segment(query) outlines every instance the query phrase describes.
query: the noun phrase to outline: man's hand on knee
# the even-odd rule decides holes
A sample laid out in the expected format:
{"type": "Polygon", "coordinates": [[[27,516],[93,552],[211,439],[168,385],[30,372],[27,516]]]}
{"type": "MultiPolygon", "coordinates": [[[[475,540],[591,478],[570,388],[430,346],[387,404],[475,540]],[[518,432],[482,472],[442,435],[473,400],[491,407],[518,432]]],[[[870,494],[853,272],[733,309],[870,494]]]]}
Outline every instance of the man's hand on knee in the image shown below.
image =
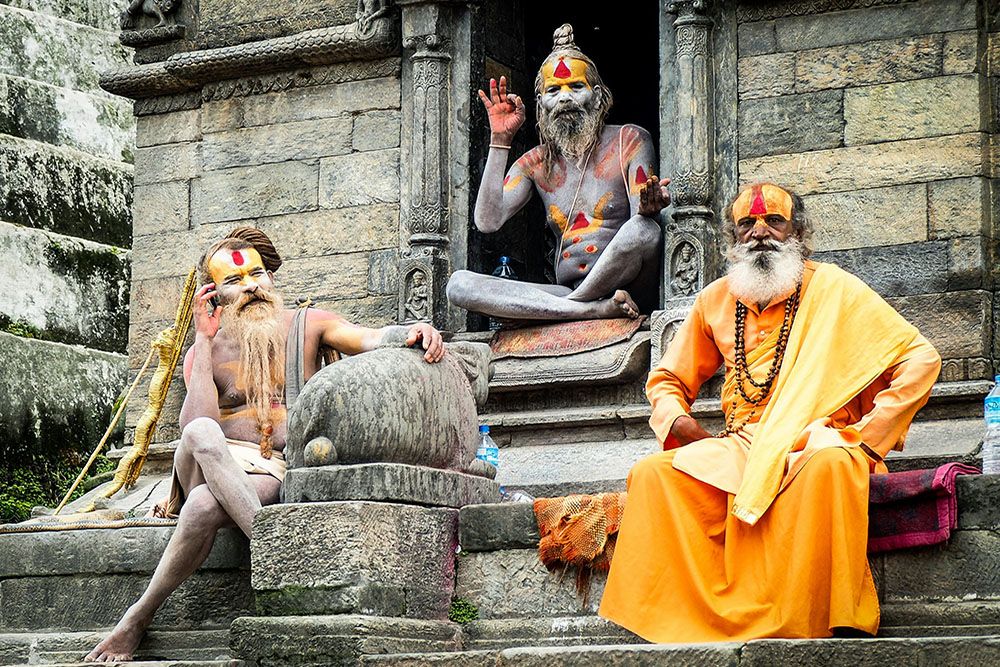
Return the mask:
{"type": "Polygon", "coordinates": [[[705,438],[713,437],[712,434],[705,430],[694,418],[689,415],[682,415],[675,420],[671,428],[670,433],[682,446],[698,440],[705,438]]]}

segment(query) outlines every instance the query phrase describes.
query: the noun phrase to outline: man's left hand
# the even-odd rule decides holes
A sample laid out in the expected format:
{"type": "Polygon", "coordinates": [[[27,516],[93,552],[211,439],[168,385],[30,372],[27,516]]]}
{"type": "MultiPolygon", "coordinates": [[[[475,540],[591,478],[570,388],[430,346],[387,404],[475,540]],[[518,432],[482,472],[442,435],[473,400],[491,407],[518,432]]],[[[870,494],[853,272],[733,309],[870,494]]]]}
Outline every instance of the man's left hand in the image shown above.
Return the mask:
{"type": "Polygon", "coordinates": [[[406,343],[407,347],[412,347],[422,340],[422,346],[425,351],[424,358],[428,363],[434,363],[440,361],[444,354],[445,350],[440,332],[428,323],[416,323],[410,327],[407,334],[406,343]]]}
{"type": "Polygon", "coordinates": [[[640,186],[640,199],[638,209],[638,214],[651,218],[655,218],[659,216],[660,212],[670,204],[670,196],[666,186],[671,182],[668,178],[660,179],[654,174],[648,178],[645,184],[640,186]]]}

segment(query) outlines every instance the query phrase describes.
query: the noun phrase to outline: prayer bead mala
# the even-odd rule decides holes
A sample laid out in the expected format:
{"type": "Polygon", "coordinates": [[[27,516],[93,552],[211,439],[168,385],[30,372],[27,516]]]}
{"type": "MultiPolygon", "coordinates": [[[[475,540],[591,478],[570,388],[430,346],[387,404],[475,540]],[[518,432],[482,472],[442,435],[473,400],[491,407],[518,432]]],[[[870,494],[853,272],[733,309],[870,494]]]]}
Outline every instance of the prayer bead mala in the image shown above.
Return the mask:
{"type": "Polygon", "coordinates": [[[775,354],[765,379],[761,382],[756,381],[751,374],[746,360],[745,339],[745,330],[747,306],[737,300],[735,318],[735,362],[734,366],[736,386],[739,396],[753,406],[748,416],[737,426],[735,420],[737,405],[737,396],[733,398],[725,429],[716,436],[722,437],[740,430],[752,420],[758,407],[769,394],[779,371],[787,345],[791,327],[800,301],[801,283],[799,283],[794,292],[786,301],[784,316],[775,349],[775,354]],[[759,390],[756,396],[750,397],[744,386],[746,381],[759,390]]]}

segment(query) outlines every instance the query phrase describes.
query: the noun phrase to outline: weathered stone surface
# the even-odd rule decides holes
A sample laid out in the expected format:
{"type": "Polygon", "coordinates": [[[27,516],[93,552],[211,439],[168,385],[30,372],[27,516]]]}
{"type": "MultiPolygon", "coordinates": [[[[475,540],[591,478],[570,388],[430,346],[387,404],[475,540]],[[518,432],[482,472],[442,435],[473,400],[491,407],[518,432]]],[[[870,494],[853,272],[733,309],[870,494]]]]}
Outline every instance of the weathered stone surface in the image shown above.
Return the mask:
{"type": "Polygon", "coordinates": [[[735,643],[710,644],[648,645],[612,647],[605,646],[583,647],[536,647],[514,648],[502,651],[496,665],[506,667],[580,667],[600,664],[612,667],[650,667],[668,664],[680,667],[736,667],[742,664],[740,656],[742,645],[735,643]]]}
{"type": "Polygon", "coordinates": [[[739,99],[744,100],[781,95],[794,92],[796,55],[792,53],[782,53],[747,57],[738,59],[738,83],[739,99]]]}
{"type": "Polygon", "coordinates": [[[865,146],[857,146],[809,152],[793,157],[785,155],[746,159],[739,163],[740,181],[744,183],[760,180],[771,180],[782,184],[803,195],[826,192],[847,191],[984,174],[984,135],[977,132],[953,136],[906,140],[865,146]]]}
{"type": "Polygon", "coordinates": [[[341,314],[350,321],[373,327],[385,326],[396,322],[397,306],[398,306],[397,297],[393,296],[375,296],[363,298],[336,300],[322,300],[317,302],[317,307],[341,314]]]}
{"type": "Polygon", "coordinates": [[[988,356],[991,313],[991,305],[988,292],[975,290],[968,291],[889,298],[889,303],[920,330],[923,335],[935,346],[944,359],[988,356]]]}
{"type": "Polygon", "coordinates": [[[931,182],[927,186],[927,210],[929,234],[931,238],[942,238],[982,234],[988,222],[989,198],[989,189],[986,180],[982,178],[964,178],[931,182]]]}
{"type": "Polygon", "coordinates": [[[481,649],[500,649],[530,646],[609,645],[628,644],[642,644],[647,643],[636,635],[609,621],[596,616],[581,616],[559,617],[530,616],[532,617],[476,620],[463,626],[463,644],[466,648],[481,649]]]}
{"type": "MultiPolygon", "coordinates": [[[[0,534],[0,548],[7,557],[0,564],[0,579],[46,575],[74,575],[151,573],[155,568],[171,535],[175,532],[173,527],[133,527],[129,528],[0,534]]],[[[199,570],[249,569],[249,550],[246,538],[235,527],[220,530],[208,558],[199,570]]]]}
{"type": "Polygon", "coordinates": [[[20,78],[0,75],[0,133],[56,145],[65,145],[101,157],[113,160],[131,162],[133,151],[133,120],[131,106],[127,101],[81,92],[20,78]]]}
{"type": "MultiPolygon", "coordinates": [[[[189,229],[190,205],[190,185],[188,181],[169,182],[135,186],[133,191],[132,224],[133,233],[136,237],[152,234],[160,234],[181,231],[185,232],[189,229]]],[[[155,258],[143,257],[143,262],[156,261],[155,258]]]]}
{"type": "Polygon", "coordinates": [[[481,619],[521,617],[580,615],[594,614],[598,608],[606,579],[604,574],[595,574],[591,587],[588,604],[584,606],[575,589],[575,576],[560,577],[549,572],[538,558],[538,552],[536,548],[463,553],[457,557],[455,595],[477,606],[481,619]]]}
{"type": "Polygon", "coordinates": [[[957,488],[959,507],[959,528],[966,530],[974,529],[991,530],[1000,530],[1000,476],[990,475],[975,475],[973,476],[959,476],[957,483],[957,488]]]}
{"type": "Polygon", "coordinates": [[[327,26],[343,25],[355,20],[356,4],[345,0],[288,0],[280,5],[265,4],[248,7],[235,0],[203,0],[200,4],[200,15],[199,28],[205,34],[202,38],[209,47],[240,44],[244,42],[293,34],[306,30],[327,26]]]}
{"type": "Polygon", "coordinates": [[[351,152],[352,119],[348,116],[337,117],[240,129],[205,135],[201,148],[203,169],[214,170],[236,167],[340,155],[351,152]]]}
{"type": "Polygon", "coordinates": [[[847,145],[874,143],[885,141],[981,131],[979,84],[977,75],[965,75],[919,80],[844,90],[844,138],[847,145]]]}
{"type": "Polygon", "coordinates": [[[894,40],[878,41],[797,52],[795,60],[794,91],[798,93],[824,89],[849,87],[933,77],[941,74],[941,35],[932,35],[894,40]]]}
{"type": "Polygon", "coordinates": [[[463,551],[468,552],[528,548],[537,547],[540,536],[532,503],[493,503],[466,506],[461,509],[459,517],[459,543],[463,551]]]}
{"type": "Polygon", "coordinates": [[[136,140],[136,146],[141,147],[197,141],[202,138],[201,127],[201,109],[193,109],[160,114],[139,116],[135,121],[136,140]]]}
{"type": "Polygon", "coordinates": [[[423,653],[376,655],[361,656],[360,665],[379,665],[397,667],[434,667],[440,665],[446,665],[450,667],[495,667],[498,655],[497,651],[466,651],[453,652],[423,653]]]}
{"type": "Polygon", "coordinates": [[[997,597],[1000,593],[1000,570],[995,555],[1000,547],[1000,535],[993,531],[975,530],[961,530],[955,532],[946,546],[919,548],[886,553],[882,594],[886,600],[900,600],[913,599],[938,600],[971,596],[983,598],[997,597]]]}
{"type": "Polygon", "coordinates": [[[388,249],[371,253],[369,257],[369,275],[368,289],[370,293],[382,295],[396,295],[398,287],[399,254],[397,249],[388,249]]]}
{"type": "Polygon", "coordinates": [[[742,647],[740,667],[760,667],[776,665],[799,665],[804,667],[873,667],[887,663],[920,665],[975,665],[990,664],[1000,660],[1000,637],[954,637],[953,638],[881,639],[770,640],[751,641],[742,647]]]}
{"type": "Polygon", "coordinates": [[[814,240],[817,251],[837,250],[927,240],[926,186],[922,184],[911,185],[815,195],[805,197],[806,210],[816,226],[814,240]]]}
{"type": "Polygon", "coordinates": [[[239,618],[232,624],[230,645],[234,656],[264,667],[287,665],[291,663],[309,665],[326,665],[330,667],[355,667],[362,655],[412,652],[455,651],[460,647],[460,627],[452,623],[404,618],[384,618],[368,616],[341,615],[337,616],[275,617],[267,618],[239,618]]]}
{"type": "MultiPolygon", "coordinates": [[[[146,633],[136,653],[136,667],[227,667],[228,663],[214,663],[209,661],[228,656],[228,629],[202,630],[153,630],[146,633]],[[161,660],[167,654],[173,658],[168,661],[161,660]]],[[[97,632],[41,632],[0,634],[0,660],[7,664],[41,664],[80,665],[81,658],[108,635],[104,630],[97,632]]]]}
{"type": "Polygon", "coordinates": [[[124,247],[130,246],[132,168],[128,165],[92,157],[69,149],[59,148],[32,141],[0,136],[0,172],[4,175],[0,182],[0,220],[124,247]]]}
{"type": "MultiPolygon", "coordinates": [[[[0,622],[6,630],[47,628],[90,629],[111,627],[139,596],[148,584],[149,576],[144,574],[122,574],[102,576],[39,576],[0,580],[0,594],[4,600],[0,611],[0,622]]],[[[254,605],[246,571],[197,572],[170,596],[154,618],[152,626],[177,629],[227,624],[236,617],[248,613],[254,605]]]]}
{"type": "Polygon", "coordinates": [[[745,100],[739,106],[739,154],[744,158],[783,153],[795,153],[843,145],[843,91],[823,91],[799,95],[784,95],[776,98],[754,99],[745,100]]]}
{"type": "Polygon", "coordinates": [[[976,0],[920,0],[904,4],[893,4],[834,12],[827,12],[801,16],[791,16],[773,21],[776,38],[776,51],[796,51],[933,33],[972,29],[976,27],[976,0]]]}
{"type": "MultiPolygon", "coordinates": [[[[257,218],[244,221],[265,231],[276,244],[285,259],[302,258],[396,247],[398,243],[399,225],[399,207],[395,204],[374,204],[369,206],[327,209],[289,215],[257,218]]],[[[245,224],[241,221],[233,221],[232,225],[245,224]]]]}
{"type": "Polygon", "coordinates": [[[317,189],[318,165],[314,162],[289,162],[251,167],[241,167],[204,173],[192,183],[192,216],[195,223],[219,222],[313,210],[317,209],[317,189]]]}
{"type": "Polygon", "coordinates": [[[126,360],[122,355],[30,339],[0,333],[0,385],[4,399],[0,403],[0,423],[5,425],[7,442],[19,443],[17,449],[5,448],[5,464],[15,466],[32,458],[54,458],[57,452],[72,450],[89,452],[102,436],[109,422],[112,403],[125,384],[126,360]],[[66,378],[73,378],[73,391],[66,391],[66,378]]]}
{"type": "Polygon", "coordinates": [[[319,196],[320,206],[324,208],[337,208],[399,201],[399,149],[387,149],[320,159],[319,196]]]}
{"type": "Polygon", "coordinates": [[[15,322],[34,328],[36,336],[55,341],[88,346],[107,351],[124,352],[128,319],[128,297],[129,259],[127,251],[62,235],[0,222],[0,255],[5,259],[0,265],[0,283],[10,286],[0,293],[0,321],[15,322]]]}
{"type": "Polygon", "coordinates": [[[195,142],[186,143],[168,144],[137,148],[135,154],[135,185],[141,185],[191,179],[197,176],[202,168],[200,155],[202,144],[195,142]]]}
{"type": "Polygon", "coordinates": [[[289,261],[281,267],[282,275],[278,287],[291,305],[297,296],[305,296],[315,299],[341,299],[367,296],[368,252],[357,252],[319,257],[306,257],[289,261]]]}
{"type": "Polygon", "coordinates": [[[44,14],[28,12],[2,4],[0,8],[0,44],[6,57],[0,62],[0,73],[48,83],[59,87],[103,94],[98,85],[99,72],[126,65],[128,51],[117,42],[116,34],[61,20],[44,14]]]}
{"type": "Polygon", "coordinates": [[[475,456],[478,429],[477,406],[485,404],[491,354],[487,345],[472,343],[447,343],[445,356],[436,364],[426,364],[422,350],[401,348],[406,331],[401,328],[389,347],[350,357],[323,369],[311,378],[288,413],[288,439],[285,454],[290,468],[323,464],[310,461],[313,438],[328,438],[336,446],[336,462],[342,464],[381,462],[400,463],[469,472],[482,471],[481,463],[475,456]]]}
{"type": "Polygon", "coordinates": [[[500,465],[496,481],[509,489],[528,489],[533,496],[536,486],[571,482],[578,483],[625,479],[630,468],[637,460],[660,449],[655,439],[641,440],[623,440],[618,439],[607,442],[587,442],[509,447],[502,448],[500,452],[500,465]]]}
{"type": "Polygon", "coordinates": [[[457,523],[457,510],[371,502],[324,502],[266,507],[255,516],[251,551],[253,587],[261,604],[280,603],[287,613],[323,613],[323,593],[328,595],[329,613],[369,613],[424,618],[446,618],[449,609],[453,584],[457,523]],[[296,612],[299,597],[306,609],[296,612]]]}
{"type": "Polygon", "coordinates": [[[978,51],[978,33],[974,30],[968,31],[950,32],[943,35],[943,58],[942,73],[947,75],[970,73],[976,71],[984,71],[980,67],[978,51]]]}
{"type": "Polygon", "coordinates": [[[738,55],[742,57],[771,53],[776,50],[776,37],[774,33],[774,21],[762,21],[761,22],[741,23],[737,28],[738,42],[738,55]]]}
{"type": "Polygon", "coordinates": [[[116,0],[7,0],[6,4],[21,9],[43,13],[73,22],[112,32],[117,32],[119,28],[119,16],[121,9],[120,3],[116,0]]]}
{"type": "Polygon", "coordinates": [[[400,105],[400,83],[397,77],[378,78],[302,88],[250,97],[236,97],[219,101],[206,102],[202,108],[202,130],[206,133],[239,128],[335,117],[343,114],[378,109],[398,109],[400,105]]]}
{"type": "Polygon", "coordinates": [[[354,118],[353,139],[353,150],[358,151],[368,151],[400,147],[400,131],[401,115],[399,111],[390,110],[388,111],[372,111],[359,114],[354,118]]]}
{"type": "Polygon", "coordinates": [[[358,500],[390,502],[459,508],[476,503],[499,501],[499,486],[494,482],[484,477],[414,465],[383,463],[370,463],[354,465],[330,465],[312,468],[289,469],[283,486],[284,502],[306,502],[348,500],[358,500]]]}

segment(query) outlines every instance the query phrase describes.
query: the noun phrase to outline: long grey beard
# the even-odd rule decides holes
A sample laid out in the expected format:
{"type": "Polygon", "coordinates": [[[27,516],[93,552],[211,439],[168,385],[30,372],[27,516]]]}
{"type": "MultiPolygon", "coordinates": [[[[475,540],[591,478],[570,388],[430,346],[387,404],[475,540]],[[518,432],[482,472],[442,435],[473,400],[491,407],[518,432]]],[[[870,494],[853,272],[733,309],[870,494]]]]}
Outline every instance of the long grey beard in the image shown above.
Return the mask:
{"type": "Polygon", "coordinates": [[[243,301],[233,304],[225,322],[228,335],[237,342],[240,352],[240,360],[237,375],[237,386],[246,392],[247,403],[256,413],[259,420],[268,420],[271,402],[284,387],[285,329],[282,315],[283,305],[279,294],[273,293],[263,293],[270,303],[252,305],[245,310],[241,308],[243,301]]]}
{"type": "Polygon", "coordinates": [[[727,274],[730,293],[739,300],[749,304],[768,304],[779,298],[785,298],[793,292],[802,279],[804,268],[803,246],[799,238],[791,237],[783,243],[765,242],[770,249],[762,251],[749,249],[755,244],[735,243],[726,254],[731,264],[727,274]]]}
{"type": "Polygon", "coordinates": [[[543,143],[554,145],[558,152],[567,157],[578,158],[584,155],[596,142],[602,128],[602,120],[599,113],[590,109],[582,109],[579,113],[565,112],[560,114],[546,113],[539,119],[539,130],[543,143]]]}

